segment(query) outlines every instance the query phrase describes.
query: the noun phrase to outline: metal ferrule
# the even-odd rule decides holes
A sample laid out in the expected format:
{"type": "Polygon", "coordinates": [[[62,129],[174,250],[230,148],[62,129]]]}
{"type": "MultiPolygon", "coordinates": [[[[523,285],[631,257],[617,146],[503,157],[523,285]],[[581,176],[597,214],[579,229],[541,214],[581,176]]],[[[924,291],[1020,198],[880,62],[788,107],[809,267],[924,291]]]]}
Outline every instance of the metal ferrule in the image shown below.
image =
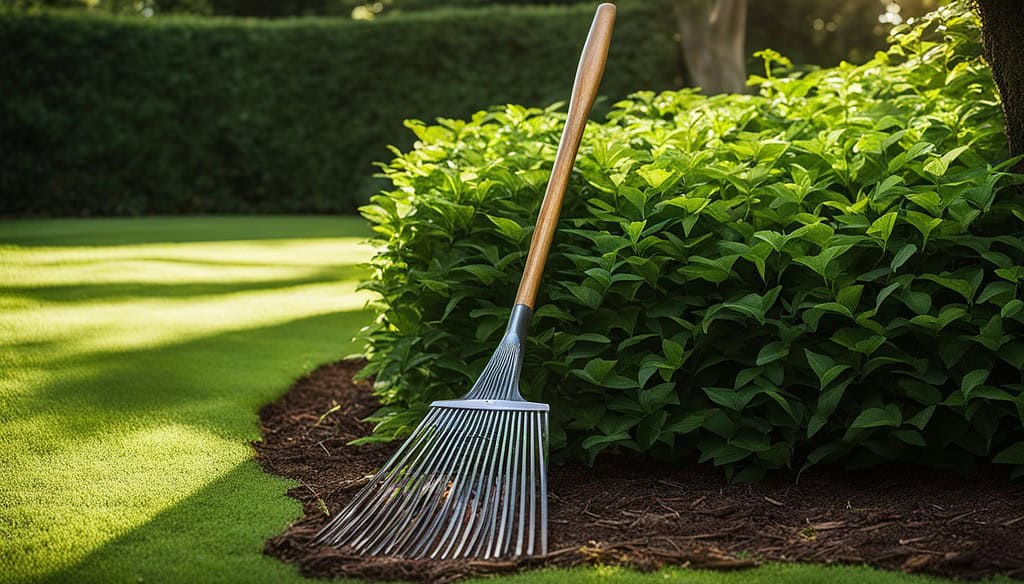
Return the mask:
{"type": "Polygon", "coordinates": [[[521,304],[516,304],[512,309],[510,317],[502,343],[511,342],[521,345],[525,342],[528,332],[533,313],[532,309],[525,305],[521,304]]]}

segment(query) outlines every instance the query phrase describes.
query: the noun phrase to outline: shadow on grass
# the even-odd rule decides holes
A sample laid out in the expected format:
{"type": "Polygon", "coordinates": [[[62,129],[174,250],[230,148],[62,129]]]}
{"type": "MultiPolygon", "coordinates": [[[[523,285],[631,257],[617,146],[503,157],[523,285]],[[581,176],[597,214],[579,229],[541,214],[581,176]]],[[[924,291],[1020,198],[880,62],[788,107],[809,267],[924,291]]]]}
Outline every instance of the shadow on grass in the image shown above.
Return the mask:
{"type": "Polygon", "coordinates": [[[365,238],[371,234],[368,223],[360,217],[342,216],[210,216],[188,217],[165,217],[37,220],[0,220],[0,244],[13,244],[25,247],[112,246],[164,243],[209,242],[253,240],[296,239],[327,239],[345,237],[365,238]]]}
{"type": "Polygon", "coordinates": [[[54,304],[138,299],[187,298],[251,292],[271,291],[316,284],[359,281],[366,277],[368,271],[359,265],[347,264],[337,264],[318,269],[309,269],[307,275],[296,278],[251,280],[245,281],[175,283],[143,282],[127,282],[103,284],[78,284],[20,287],[16,286],[0,287],[0,293],[11,298],[54,304]]]}
{"type": "Polygon", "coordinates": [[[261,554],[264,540],[282,530],[288,522],[298,517],[301,511],[300,504],[285,495],[287,481],[263,473],[255,461],[248,460],[133,529],[103,544],[70,566],[41,578],[43,582],[73,582],[77,583],[110,582],[277,582],[298,578],[293,568],[261,554]]]}
{"type": "Polygon", "coordinates": [[[57,426],[81,439],[127,420],[170,420],[204,428],[228,439],[236,440],[241,436],[256,436],[255,413],[259,407],[275,398],[301,373],[307,372],[322,363],[343,357],[351,347],[350,340],[370,319],[370,314],[359,309],[317,315],[274,325],[225,332],[184,342],[129,351],[104,351],[68,356],[61,362],[68,372],[60,376],[59,383],[49,383],[26,397],[25,410],[36,413],[23,421],[30,427],[57,426]]]}

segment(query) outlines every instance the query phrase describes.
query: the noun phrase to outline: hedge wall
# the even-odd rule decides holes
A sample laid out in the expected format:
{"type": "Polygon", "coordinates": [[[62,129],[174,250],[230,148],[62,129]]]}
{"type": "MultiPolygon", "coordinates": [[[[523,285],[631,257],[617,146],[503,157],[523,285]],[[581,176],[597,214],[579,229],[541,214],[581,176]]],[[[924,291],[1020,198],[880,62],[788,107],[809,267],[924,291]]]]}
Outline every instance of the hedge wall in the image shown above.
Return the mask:
{"type": "MultiPolygon", "coordinates": [[[[545,105],[567,98],[581,44],[592,17],[592,6],[556,6],[432,12],[363,22],[303,18],[272,22],[201,18],[134,19],[73,13],[0,13],[0,68],[3,78],[0,119],[0,213],[57,215],[234,212],[351,212],[374,189],[372,161],[387,159],[386,144],[408,145],[402,119],[463,116],[494,103],[545,105]]],[[[676,83],[677,61],[671,20],[659,17],[657,5],[635,5],[621,9],[602,93],[617,99],[638,88],[665,89],[676,83]]]]}

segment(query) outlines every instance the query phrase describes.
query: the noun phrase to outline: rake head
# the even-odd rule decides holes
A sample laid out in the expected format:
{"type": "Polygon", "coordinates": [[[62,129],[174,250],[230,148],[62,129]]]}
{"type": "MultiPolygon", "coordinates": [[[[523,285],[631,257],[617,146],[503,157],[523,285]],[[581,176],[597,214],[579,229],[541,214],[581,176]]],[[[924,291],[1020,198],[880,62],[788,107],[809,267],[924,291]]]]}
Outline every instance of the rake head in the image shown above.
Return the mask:
{"type": "Polygon", "coordinates": [[[336,515],[315,538],[314,543],[350,548],[360,554],[415,558],[496,558],[547,553],[547,516],[546,465],[549,407],[545,404],[525,401],[517,390],[522,362],[522,346],[532,311],[524,305],[515,305],[504,337],[472,389],[460,399],[433,402],[426,416],[403,445],[340,514],[336,515]]]}

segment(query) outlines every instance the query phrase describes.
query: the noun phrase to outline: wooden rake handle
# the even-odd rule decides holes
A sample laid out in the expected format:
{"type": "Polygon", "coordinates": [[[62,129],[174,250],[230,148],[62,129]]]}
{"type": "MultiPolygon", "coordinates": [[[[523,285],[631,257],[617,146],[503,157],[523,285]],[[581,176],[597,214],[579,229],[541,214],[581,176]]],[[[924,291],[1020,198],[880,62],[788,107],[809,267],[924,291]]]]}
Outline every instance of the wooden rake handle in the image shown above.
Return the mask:
{"type": "Polygon", "coordinates": [[[592,25],[582,52],[570,100],[567,118],[557,151],[551,175],[540,210],[515,304],[521,304],[533,309],[541,278],[558,221],[566,188],[574,163],[584,130],[604,72],[616,11],[614,4],[605,3],[598,6],[592,25]]]}

